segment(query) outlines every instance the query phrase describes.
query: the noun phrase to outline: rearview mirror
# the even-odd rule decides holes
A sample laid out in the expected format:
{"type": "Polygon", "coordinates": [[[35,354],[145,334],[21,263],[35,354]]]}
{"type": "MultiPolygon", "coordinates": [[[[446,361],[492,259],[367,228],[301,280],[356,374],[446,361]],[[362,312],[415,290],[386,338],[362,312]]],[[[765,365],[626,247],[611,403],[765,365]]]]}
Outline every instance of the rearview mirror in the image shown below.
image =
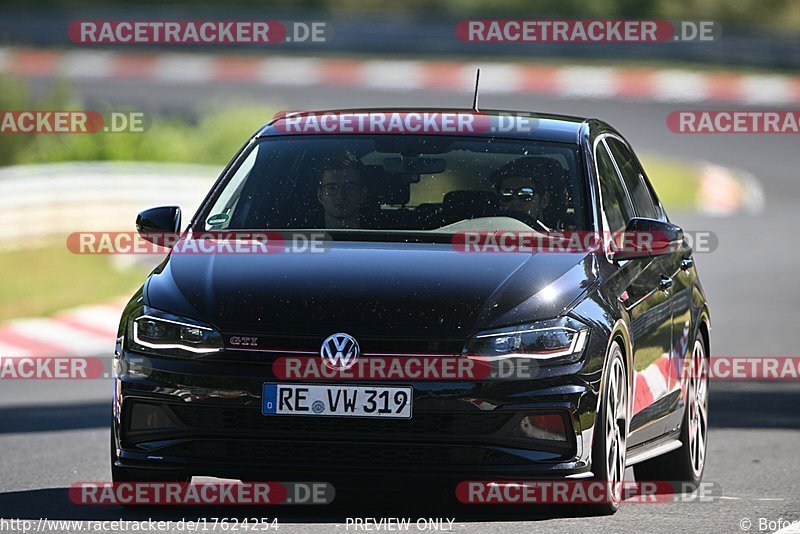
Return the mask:
{"type": "Polygon", "coordinates": [[[385,170],[393,173],[408,174],[437,174],[442,173],[446,170],[447,164],[447,160],[443,158],[437,158],[414,156],[402,156],[400,157],[389,157],[384,159],[383,166],[385,170]]]}
{"type": "Polygon", "coordinates": [[[672,253],[680,248],[684,239],[682,228],[671,223],[655,219],[643,218],[631,218],[622,234],[612,236],[611,243],[611,256],[613,260],[626,260],[659,256],[672,253]]]}
{"type": "Polygon", "coordinates": [[[162,207],[157,207],[142,211],[137,215],[136,224],[136,229],[143,239],[159,244],[159,240],[163,242],[165,233],[179,233],[181,224],[181,209],[177,206],[164,206],[162,207]]]}

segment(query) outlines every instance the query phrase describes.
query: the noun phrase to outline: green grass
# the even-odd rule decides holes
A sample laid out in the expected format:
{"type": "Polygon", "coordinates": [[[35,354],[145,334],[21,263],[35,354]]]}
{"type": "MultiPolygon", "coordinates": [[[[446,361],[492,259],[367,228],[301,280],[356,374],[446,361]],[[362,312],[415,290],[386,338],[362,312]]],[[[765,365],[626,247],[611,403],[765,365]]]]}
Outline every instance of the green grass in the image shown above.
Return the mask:
{"type": "Polygon", "coordinates": [[[700,181],[699,174],[700,170],[697,165],[682,161],[670,159],[657,155],[645,154],[641,158],[645,170],[658,196],[668,213],[672,211],[686,211],[694,209],[700,181]]]}
{"type": "Polygon", "coordinates": [[[79,305],[96,303],[133,293],[142,284],[147,273],[142,267],[133,267],[122,270],[113,267],[110,256],[100,255],[80,255],[71,253],[63,241],[54,243],[34,249],[0,252],[0,270],[4,275],[0,280],[0,321],[18,317],[41,316],[79,305]]]}

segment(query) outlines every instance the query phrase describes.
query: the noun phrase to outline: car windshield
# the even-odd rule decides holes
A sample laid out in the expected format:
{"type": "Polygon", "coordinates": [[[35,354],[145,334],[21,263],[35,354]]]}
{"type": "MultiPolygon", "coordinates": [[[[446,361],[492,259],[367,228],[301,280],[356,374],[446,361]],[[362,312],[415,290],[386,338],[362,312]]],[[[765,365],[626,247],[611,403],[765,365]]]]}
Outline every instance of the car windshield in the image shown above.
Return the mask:
{"type": "Polygon", "coordinates": [[[299,229],[350,230],[353,235],[425,233],[450,235],[464,231],[587,230],[588,212],[578,145],[538,141],[422,135],[377,135],[336,135],[282,136],[263,138],[252,145],[206,205],[195,228],[206,230],[272,230],[299,229]]]}

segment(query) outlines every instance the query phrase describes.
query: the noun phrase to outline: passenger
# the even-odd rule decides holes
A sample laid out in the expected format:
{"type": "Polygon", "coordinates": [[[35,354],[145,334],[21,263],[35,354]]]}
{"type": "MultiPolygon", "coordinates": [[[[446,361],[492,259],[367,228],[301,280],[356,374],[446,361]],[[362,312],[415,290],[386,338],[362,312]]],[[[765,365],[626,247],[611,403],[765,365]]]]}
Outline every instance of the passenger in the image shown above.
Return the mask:
{"type": "Polygon", "coordinates": [[[564,187],[564,181],[565,171],[557,161],[548,158],[530,157],[525,157],[511,161],[493,173],[491,179],[501,202],[501,209],[506,212],[523,214],[536,221],[542,226],[549,230],[543,221],[545,212],[551,201],[551,192],[557,191],[559,187],[564,187]]]}

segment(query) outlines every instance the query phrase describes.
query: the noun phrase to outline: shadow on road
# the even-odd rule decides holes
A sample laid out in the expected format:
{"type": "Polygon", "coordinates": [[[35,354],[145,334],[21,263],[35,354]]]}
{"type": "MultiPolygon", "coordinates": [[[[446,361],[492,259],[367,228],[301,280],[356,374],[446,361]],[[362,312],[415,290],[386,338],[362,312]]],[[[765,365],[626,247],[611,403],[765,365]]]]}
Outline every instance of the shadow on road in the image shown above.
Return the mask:
{"type": "Polygon", "coordinates": [[[111,399],[107,401],[73,404],[18,406],[0,408],[0,434],[7,433],[41,432],[86,429],[108,427],[111,414],[111,399]]]}
{"type": "Polygon", "coordinates": [[[733,382],[712,384],[709,399],[709,426],[713,428],[775,428],[800,429],[800,414],[797,409],[800,398],[800,384],[770,382],[752,383],[733,382]]]}

